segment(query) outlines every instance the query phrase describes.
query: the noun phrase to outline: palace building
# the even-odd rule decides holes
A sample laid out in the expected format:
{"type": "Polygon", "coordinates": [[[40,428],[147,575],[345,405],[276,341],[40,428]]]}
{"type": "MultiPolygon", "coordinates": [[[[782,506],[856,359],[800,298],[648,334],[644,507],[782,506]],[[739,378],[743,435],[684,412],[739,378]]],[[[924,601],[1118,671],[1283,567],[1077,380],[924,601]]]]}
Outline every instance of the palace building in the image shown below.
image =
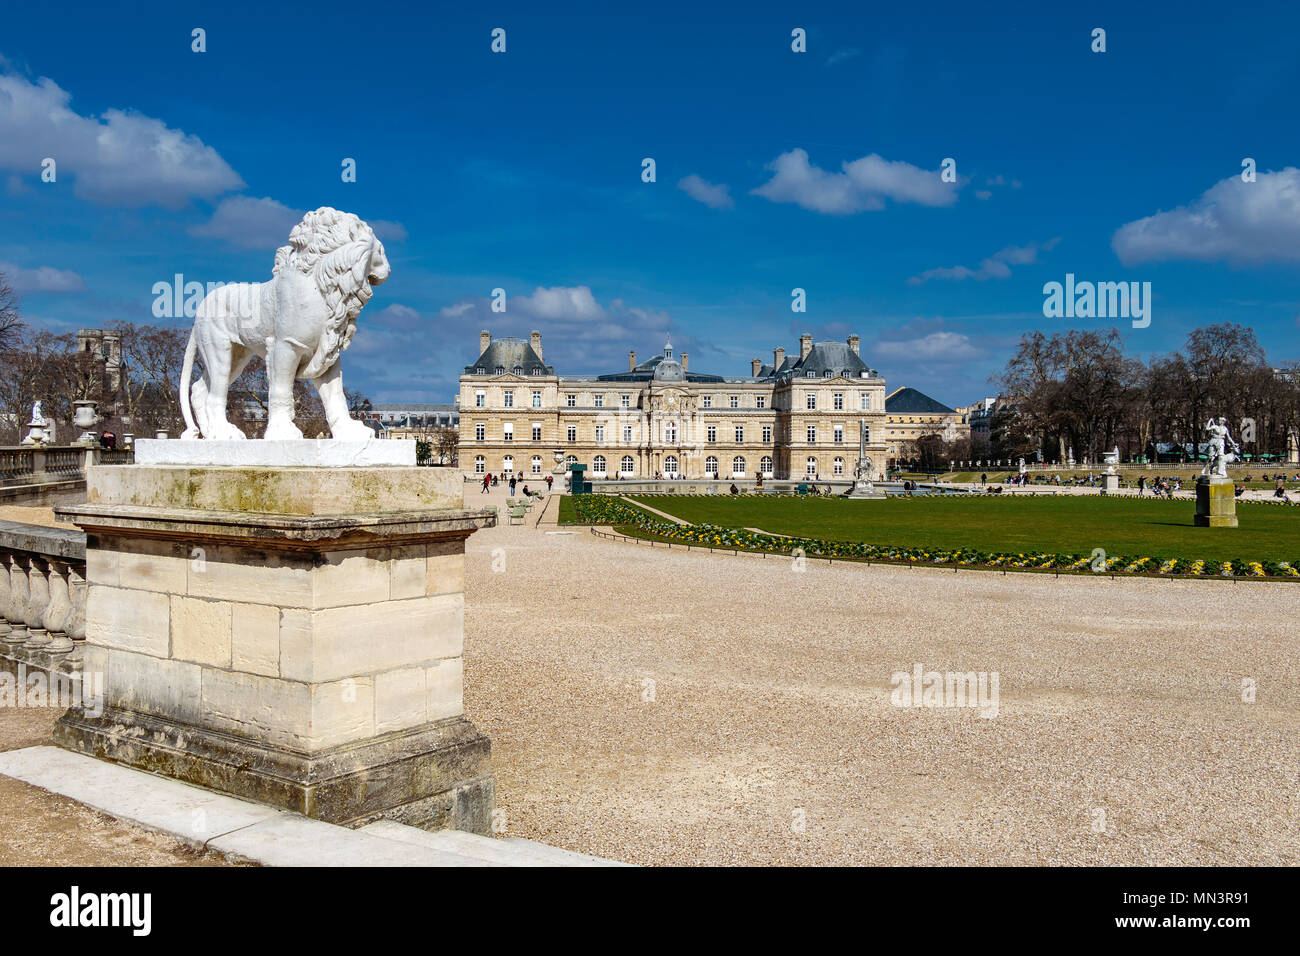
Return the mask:
{"type": "MultiPolygon", "coordinates": [[[[584,463],[594,478],[803,478],[851,478],[858,454],[860,421],[868,426],[868,453],[879,478],[900,450],[891,437],[884,378],[860,357],[859,336],[815,343],[811,335],[801,335],[797,351],[775,348],[769,363],[754,357],[748,376],[728,376],[691,371],[687,352],[676,356],[670,343],[643,363],[632,350],[626,370],[587,376],[560,375],[544,361],[540,331],[528,338],[500,338],[481,332],[477,360],[465,367],[459,381],[460,469],[471,476],[487,473],[542,477],[553,470],[556,451],[568,461],[584,463]]],[[[933,402],[924,409],[925,424],[939,433],[957,412],[933,402]]],[[[909,394],[909,409],[926,396],[909,394]]],[[[920,419],[919,407],[906,417],[920,419]]]]}

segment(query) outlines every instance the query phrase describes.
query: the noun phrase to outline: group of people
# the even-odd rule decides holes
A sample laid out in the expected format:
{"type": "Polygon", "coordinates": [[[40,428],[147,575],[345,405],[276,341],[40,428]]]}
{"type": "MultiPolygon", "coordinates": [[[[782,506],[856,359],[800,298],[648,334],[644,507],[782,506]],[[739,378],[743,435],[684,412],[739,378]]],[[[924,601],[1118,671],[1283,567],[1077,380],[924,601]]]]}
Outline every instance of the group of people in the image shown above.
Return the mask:
{"type": "MultiPolygon", "coordinates": [[[[510,495],[514,496],[519,479],[512,473],[505,475],[495,475],[489,472],[484,474],[480,493],[488,493],[491,488],[497,486],[498,482],[503,479],[507,481],[510,495]]],[[[553,478],[550,474],[544,477],[549,492],[553,484],[553,478]]],[[[523,496],[531,496],[528,487],[525,483],[520,490],[523,496]]]]}
{"type": "MultiPolygon", "coordinates": [[[[1172,478],[1157,476],[1148,481],[1147,475],[1141,475],[1138,480],[1137,488],[1139,497],[1143,496],[1147,488],[1150,487],[1154,496],[1158,497],[1163,496],[1172,499],[1176,492],[1182,491],[1182,479],[1176,476],[1172,478]]],[[[1236,493],[1240,495],[1240,490],[1236,493]]]]}

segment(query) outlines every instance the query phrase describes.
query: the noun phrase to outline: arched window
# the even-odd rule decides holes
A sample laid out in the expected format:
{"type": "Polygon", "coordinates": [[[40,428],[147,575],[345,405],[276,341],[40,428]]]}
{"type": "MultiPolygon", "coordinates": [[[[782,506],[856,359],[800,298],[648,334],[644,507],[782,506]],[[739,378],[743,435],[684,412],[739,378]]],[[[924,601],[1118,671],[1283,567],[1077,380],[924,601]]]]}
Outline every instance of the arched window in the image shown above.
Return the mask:
{"type": "Polygon", "coordinates": [[[479,455],[474,457],[474,472],[477,474],[485,474],[485,456],[479,455]]]}
{"type": "Polygon", "coordinates": [[[844,472],[844,458],[836,457],[833,462],[833,473],[836,475],[842,475],[844,472]]]}
{"type": "Polygon", "coordinates": [[[769,456],[765,456],[761,458],[760,467],[761,472],[766,476],[770,477],[773,472],[773,459],[769,456]]]}
{"type": "Polygon", "coordinates": [[[746,469],[746,459],[742,456],[737,456],[733,459],[732,466],[732,474],[736,477],[743,477],[746,469]]]}
{"type": "Polygon", "coordinates": [[[630,456],[623,456],[621,463],[621,472],[625,475],[629,476],[633,474],[634,466],[634,459],[630,456]]]}
{"type": "Polygon", "coordinates": [[[711,455],[706,458],[705,467],[705,471],[707,476],[716,478],[718,470],[718,459],[714,456],[711,455]]]}
{"type": "Polygon", "coordinates": [[[593,473],[603,475],[606,471],[606,458],[602,455],[596,455],[593,459],[592,467],[593,469],[593,473]]]}
{"type": "Polygon", "coordinates": [[[565,461],[566,467],[573,464],[577,464],[577,459],[575,455],[569,454],[571,455],[566,456],[565,461]]]}
{"type": "Polygon", "coordinates": [[[813,457],[808,457],[806,461],[806,473],[812,475],[817,473],[817,459],[813,457]]]}
{"type": "Polygon", "coordinates": [[[675,477],[678,472],[678,460],[676,456],[668,455],[665,460],[664,474],[670,477],[675,477]]]}
{"type": "Polygon", "coordinates": [[[503,458],[503,463],[502,468],[503,472],[512,473],[514,470],[514,460],[513,456],[508,455],[503,458]]]}
{"type": "Polygon", "coordinates": [[[540,475],[542,471],[542,458],[539,456],[532,456],[531,461],[531,472],[535,475],[540,475]]]}

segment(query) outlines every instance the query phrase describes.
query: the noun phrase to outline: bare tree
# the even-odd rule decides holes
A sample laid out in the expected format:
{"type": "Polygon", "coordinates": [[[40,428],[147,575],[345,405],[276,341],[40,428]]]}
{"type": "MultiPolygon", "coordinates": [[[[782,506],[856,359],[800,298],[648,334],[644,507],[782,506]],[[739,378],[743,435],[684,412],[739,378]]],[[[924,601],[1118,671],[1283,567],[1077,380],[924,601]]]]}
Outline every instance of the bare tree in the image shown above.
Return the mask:
{"type": "Polygon", "coordinates": [[[20,300],[4,274],[0,272],[0,355],[14,348],[21,341],[25,328],[19,308],[20,300]]]}

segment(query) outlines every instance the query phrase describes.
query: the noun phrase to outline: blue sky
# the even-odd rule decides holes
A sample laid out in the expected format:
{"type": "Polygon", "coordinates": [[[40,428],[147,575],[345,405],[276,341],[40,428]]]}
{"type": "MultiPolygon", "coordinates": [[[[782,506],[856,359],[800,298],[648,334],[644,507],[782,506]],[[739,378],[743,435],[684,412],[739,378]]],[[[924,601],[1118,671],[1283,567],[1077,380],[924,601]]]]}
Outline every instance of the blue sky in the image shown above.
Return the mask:
{"type": "Polygon", "coordinates": [[[157,281],[254,281],[269,277],[274,250],[304,209],[333,204],[373,222],[394,268],[367,308],[344,366],[345,380],[379,400],[450,401],[460,369],[476,357],[478,329],[519,336],[540,328],[547,361],[570,374],[622,369],[629,347],[649,355],[669,333],[697,370],[737,375],[808,330],[819,340],[860,333],[864,357],[895,386],[912,385],[951,405],[978,399],[1022,332],[1117,324],[1135,353],[1176,349],[1194,326],[1231,319],[1255,328],[1274,362],[1300,359],[1300,137],[1296,121],[1300,11],[1294,4],[1005,4],[672,4],[357,5],[7,4],[0,47],[0,267],[20,289],[29,321],[60,332],[118,319],[150,323],[157,281]],[[1078,280],[1151,282],[1152,323],[1043,317],[1044,282],[1078,280]],[[790,312],[793,288],[807,290],[807,313],[790,312]],[[507,312],[489,311],[493,288],[507,290],[507,312]],[[506,29],[506,53],[490,52],[493,28],[506,29]],[[206,29],[207,53],[191,52],[193,28],[206,29]],[[792,52],[792,29],[807,31],[807,53],[792,52]],[[940,163],[955,158],[957,183],[941,181],[940,163]],[[57,181],[41,182],[43,158],[56,159],[57,181]],[[656,182],[641,182],[643,158],[656,159],[656,182]],[[342,182],[341,162],[356,159],[357,182],[342,182]],[[1241,182],[1243,158],[1256,160],[1255,182],[1241,182]],[[1106,53],[1091,52],[1096,27],[1106,29],[1106,53]]]}

